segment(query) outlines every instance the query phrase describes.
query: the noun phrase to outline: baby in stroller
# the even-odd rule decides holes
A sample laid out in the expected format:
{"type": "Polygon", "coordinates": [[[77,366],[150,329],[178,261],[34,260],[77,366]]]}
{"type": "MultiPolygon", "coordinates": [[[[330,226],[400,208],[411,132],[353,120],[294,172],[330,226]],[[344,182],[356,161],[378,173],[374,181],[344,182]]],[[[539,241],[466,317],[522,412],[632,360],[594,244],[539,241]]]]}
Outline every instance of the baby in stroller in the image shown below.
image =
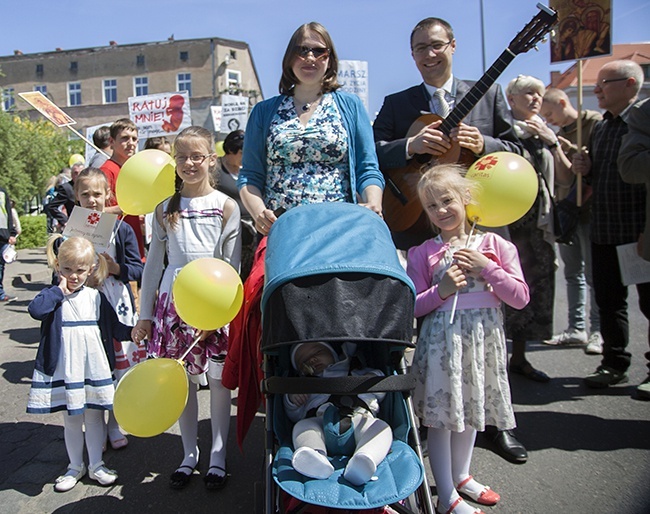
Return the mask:
{"type": "MultiPolygon", "coordinates": [[[[296,471],[310,478],[326,479],[335,471],[328,459],[327,455],[351,455],[344,472],[344,478],[354,485],[359,486],[369,481],[390,449],[393,439],[392,430],[388,424],[375,416],[386,393],[363,393],[356,396],[331,396],[327,394],[286,394],[283,399],[285,410],[289,419],[295,423],[292,433],[294,452],[292,458],[292,465],[296,471]]],[[[343,352],[340,356],[331,345],[325,342],[308,342],[294,344],[291,349],[291,365],[301,376],[314,376],[326,378],[349,376],[384,376],[380,370],[362,367],[355,356],[356,344],[344,343],[342,347],[343,352]]]]}

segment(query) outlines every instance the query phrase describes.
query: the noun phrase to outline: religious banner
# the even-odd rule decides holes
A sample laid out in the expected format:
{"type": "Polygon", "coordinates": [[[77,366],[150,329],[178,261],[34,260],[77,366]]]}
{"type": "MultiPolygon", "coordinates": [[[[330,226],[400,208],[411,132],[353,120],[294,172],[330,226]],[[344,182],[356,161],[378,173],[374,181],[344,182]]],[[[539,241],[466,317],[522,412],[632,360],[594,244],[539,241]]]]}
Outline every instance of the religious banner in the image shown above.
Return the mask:
{"type": "Polygon", "coordinates": [[[18,95],[36,109],[44,116],[58,127],[65,127],[76,123],[76,121],[69,116],[50,100],[39,91],[18,93],[18,95]]]}
{"type": "Polygon", "coordinates": [[[186,91],[171,93],[164,93],[128,98],[129,112],[129,117],[137,125],[139,138],[143,140],[152,137],[167,136],[179,133],[183,129],[192,125],[189,96],[186,91]]]}
{"type": "Polygon", "coordinates": [[[342,90],[357,95],[362,101],[367,111],[369,108],[369,102],[368,98],[369,94],[368,79],[368,61],[340,60],[337,78],[342,90]]]}
{"type": "Polygon", "coordinates": [[[248,113],[249,98],[247,97],[235,95],[224,95],[221,96],[222,109],[221,118],[221,127],[220,132],[227,133],[237,130],[245,130],[247,121],[248,113]]]}
{"type": "Polygon", "coordinates": [[[612,54],[611,38],[611,0],[551,0],[550,7],[558,12],[558,25],[551,40],[551,62],[556,63],[612,54]]]}
{"type": "Polygon", "coordinates": [[[67,238],[76,236],[85,238],[93,244],[97,253],[101,253],[106,252],[110,244],[117,217],[117,215],[102,212],[84,208],[79,206],[75,206],[70,215],[62,235],[67,238]]]}

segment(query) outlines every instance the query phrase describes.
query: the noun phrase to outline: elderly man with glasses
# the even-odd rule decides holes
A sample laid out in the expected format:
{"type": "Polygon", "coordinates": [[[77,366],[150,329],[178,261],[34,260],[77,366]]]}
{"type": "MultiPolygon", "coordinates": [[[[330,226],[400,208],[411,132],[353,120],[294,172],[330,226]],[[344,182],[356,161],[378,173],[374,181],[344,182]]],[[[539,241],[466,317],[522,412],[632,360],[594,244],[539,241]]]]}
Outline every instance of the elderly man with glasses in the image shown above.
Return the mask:
{"type": "MultiPolygon", "coordinates": [[[[606,64],[599,70],[594,90],[600,108],[606,111],[603,118],[594,128],[587,150],[574,156],[572,170],[578,175],[586,176],[592,187],[592,210],[590,235],[592,250],[592,270],[595,295],[601,318],[601,333],[604,341],[601,365],[584,379],[587,386],[593,388],[606,388],[613,385],[627,382],[631,356],[627,348],[629,340],[629,328],[627,302],[628,288],[621,280],[617,247],[624,244],[637,243],[645,228],[646,191],[643,183],[629,184],[623,181],[617,161],[624,136],[628,133],[628,116],[637,99],[644,80],[643,69],[636,63],[629,60],[617,60],[606,64]]],[[[636,284],[639,299],[640,311],[650,320],[650,283],[636,284]]],[[[636,393],[640,399],[649,399],[646,380],[636,393]]],[[[650,351],[645,356],[650,362],[650,351]]]]}

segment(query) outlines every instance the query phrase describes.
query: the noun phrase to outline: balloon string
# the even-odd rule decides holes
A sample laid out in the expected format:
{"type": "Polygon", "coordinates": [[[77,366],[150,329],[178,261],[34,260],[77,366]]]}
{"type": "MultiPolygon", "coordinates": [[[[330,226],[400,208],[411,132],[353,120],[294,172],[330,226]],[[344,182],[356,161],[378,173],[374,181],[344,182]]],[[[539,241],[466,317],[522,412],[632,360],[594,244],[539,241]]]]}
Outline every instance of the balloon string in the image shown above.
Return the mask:
{"type": "Polygon", "coordinates": [[[124,219],[124,217],[123,216],[118,219],[118,223],[117,225],[112,232],[109,240],[108,245],[107,251],[114,242],[117,234],[122,223],[124,219]]]}
{"type": "MultiPolygon", "coordinates": [[[[452,305],[450,320],[450,326],[454,322],[457,305],[459,294],[459,289],[455,293],[452,305]]],[[[472,226],[469,234],[464,248],[468,248],[470,246],[472,237],[473,237],[478,219],[477,217],[472,217],[472,226]]]]}
{"type": "Polygon", "coordinates": [[[183,364],[186,357],[190,352],[196,345],[200,340],[201,338],[201,332],[199,332],[199,333],[196,337],[192,343],[184,353],[178,360],[181,364],[183,364]]]}

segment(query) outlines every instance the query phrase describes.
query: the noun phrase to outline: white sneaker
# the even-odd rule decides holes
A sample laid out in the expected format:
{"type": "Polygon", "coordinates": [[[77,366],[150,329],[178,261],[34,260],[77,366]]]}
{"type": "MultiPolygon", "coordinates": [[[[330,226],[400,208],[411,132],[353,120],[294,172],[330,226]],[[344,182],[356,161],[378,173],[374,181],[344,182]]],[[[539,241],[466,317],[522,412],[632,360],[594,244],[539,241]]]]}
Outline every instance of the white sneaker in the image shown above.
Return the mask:
{"type": "Polygon", "coordinates": [[[79,467],[70,464],[67,471],[64,475],[60,476],[56,479],[54,487],[55,491],[60,492],[66,492],[72,489],[85,474],[86,472],[86,468],[84,464],[79,467]]]}
{"type": "Polygon", "coordinates": [[[569,328],[560,334],[553,336],[552,340],[547,340],[543,341],[544,344],[551,345],[584,345],[588,343],[588,340],[586,331],[573,328],[569,328]]]}
{"type": "Polygon", "coordinates": [[[113,470],[108,469],[105,465],[103,461],[101,461],[94,466],[89,467],[88,472],[89,478],[98,482],[102,485],[106,486],[111,485],[117,480],[117,473],[113,470]]]}
{"type": "Polygon", "coordinates": [[[594,332],[590,335],[587,346],[585,348],[585,353],[592,355],[599,355],[603,353],[603,340],[600,332],[594,332]]]}

